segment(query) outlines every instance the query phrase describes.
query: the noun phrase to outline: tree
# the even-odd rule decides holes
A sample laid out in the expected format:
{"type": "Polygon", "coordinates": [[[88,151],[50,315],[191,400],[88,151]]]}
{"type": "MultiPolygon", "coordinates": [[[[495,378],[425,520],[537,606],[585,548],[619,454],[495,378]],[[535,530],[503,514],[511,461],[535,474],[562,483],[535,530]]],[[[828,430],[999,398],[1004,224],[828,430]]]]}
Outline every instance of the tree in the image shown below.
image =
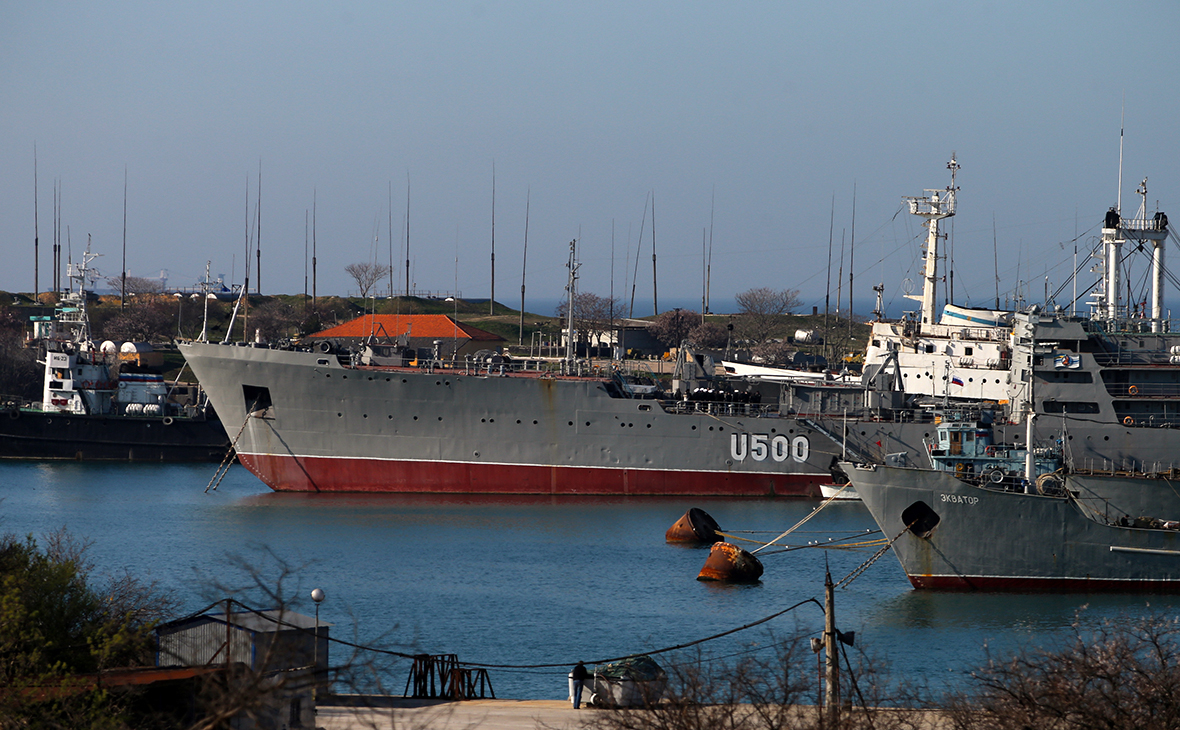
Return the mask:
{"type": "Polygon", "coordinates": [[[161,300],[141,302],[127,308],[112,316],[104,323],[102,330],[104,338],[116,341],[157,342],[171,340],[174,329],[174,316],[172,306],[169,302],[161,300]]]}
{"type": "MultiPolygon", "coordinates": [[[[814,704],[820,690],[814,656],[808,645],[808,637],[798,635],[782,639],[770,634],[765,641],[757,641],[751,650],[737,660],[715,659],[701,654],[672,656],[660,660],[667,674],[667,687],[662,698],[646,698],[640,708],[607,708],[595,714],[589,727],[599,730],[818,730],[824,725],[814,704]]],[[[911,704],[908,688],[891,687],[875,661],[862,654],[844,661],[852,671],[841,677],[841,689],[852,702],[842,707],[838,730],[868,729],[891,730],[919,727],[916,711],[895,706],[899,699],[911,704]]]]}
{"type": "Polygon", "coordinates": [[[348,264],[344,270],[351,276],[357,285],[361,298],[368,298],[370,292],[376,284],[390,273],[390,269],[388,265],[370,262],[348,264]]]}
{"type": "Polygon", "coordinates": [[[759,344],[767,342],[781,326],[783,316],[790,313],[801,304],[797,290],[774,290],[767,287],[759,287],[737,294],[736,299],[740,312],[737,328],[741,336],[751,344],[759,344]]]}
{"type": "Polygon", "coordinates": [[[1007,659],[993,660],[972,674],[973,686],[951,696],[945,707],[952,727],[956,730],[1022,730],[1026,728],[1103,728],[1107,730],[1158,730],[1180,727],[1180,626],[1173,618],[1155,617],[1132,622],[1108,620],[1089,632],[1075,622],[1070,641],[1056,650],[1026,649],[1007,659]]]}
{"type": "MultiPolygon", "coordinates": [[[[600,339],[602,335],[614,329],[623,310],[623,304],[618,298],[612,299],[587,292],[575,294],[574,301],[574,328],[589,340],[600,339]]],[[[556,309],[555,316],[565,322],[568,314],[568,301],[562,301],[556,309]]]]}
{"type": "Polygon", "coordinates": [[[291,336],[299,324],[301,315],[295,308],[288,303],[278,299],[274,299],[265,302],[254,308],[250,317],[250,327],[256,331],[263,342],[273,342],[291,336]]]}
{"type": "MultiPolygon", "coordinates": [[[[157,280],[147,278],[127,275],[126,280],[126,294],[131,295],[158,293],[163,292],[163,287],[161,282],[157,280]]],[[[107,277],[106,282],[108,286],[118,293],[122,293],[123,289],[123,282],[122,277],[107,277]]]]}
{"type": "Polygon", "coordinates": [[[698,347],[710,349],[722,349],[728,344],[728,331],[716,323],[706,322],[693,328],[687,335],[689,341],[698,347]]]}
{"type": "MultiPolygon", "coordinates": [[[[25,347],[24,334],[24,323],[10,308],[2,308],[0,312],[0,395],[15,396],[19,398],[39,399],[42,393],[42,384],[41,369],[36,360],[36,352],[32,349],[25,347]]],[[[0,403],[0,408],[4,407],[4,403],[0,403]]]]}
{"type": "Polygon", "coordinates": [[[701,315],[693,310],[675,309],[663,313],[654,318],[648,326],[649,333],[660,342],[669,347],[676,347],[697,327],[701,325],[701,315]]]}
{"type": "Polygon", "coordinates": [[[78,541],[62,530],[48,535],[43,548],[32,537],[20,538],[8,533],[0,538],[0,727],[119,727],[127,711],[126,698],[101,691],[73,692],[65,690],[73,677],[115,667],[142,666],[152,663],[151,631],[157,621],[177,607],[171,596],[128,575],[99,579],[87,555],[88,543],[78,541]]]}

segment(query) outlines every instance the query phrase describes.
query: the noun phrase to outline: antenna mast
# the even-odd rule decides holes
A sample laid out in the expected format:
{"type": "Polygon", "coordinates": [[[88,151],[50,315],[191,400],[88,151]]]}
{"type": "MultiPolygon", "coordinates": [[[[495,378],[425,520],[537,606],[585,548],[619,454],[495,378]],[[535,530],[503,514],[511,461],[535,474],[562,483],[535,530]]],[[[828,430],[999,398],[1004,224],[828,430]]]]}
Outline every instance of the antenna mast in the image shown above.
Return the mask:
{"type": "Polygon", "coordinates": [[[581,265],[575,262],[577,239],[572,239],[569,245],[569,260],[567,266],[569,271],[567,287],[568,296],[567,305],[567,339],[566,358],[567,368],[571,368],[575,358],[574,331],[573,327],[574,319],[574,305],[576,289],[577,272],[581,265]]]}
{"type": "Polygon", "coordinates": [[[491,226],[491,284],[489,306],[489,315],[494,315],[494,310],[495,296],[494,292],[495,286],[495,168],[493,160],[492,170],[493,174],[492,185],[491,226]]]}
{"type": "Polygon", "coordinates": [[[911,214],[924,218],[928,233],[924,255],[925,265],[923,280],[923,290],[921,295],[905,294],[907,298],[922,302],[921,324],[933,324],[935,320],[935,298],[938,279],[937,271],[938,241],[946,235],[939,232],[939,221],[955,215],[956,194],[958,189],[955,183],[957,171],[960,167],[953,151],[951,159],[947,164],[952,176],[951,184],[944,191],[926,189],[928,195],[921,197],[908,197],[903,199],[908,201],[911,214]]]}
{"type": "Polygon", "coordinates": [[[521,296],[521,304],[519,316],[519,324],[518,345],[523,346],[523,335],[525,300],[525,291],[526,287],[525,282],[527,270],[527,243],[529,223],[529,211],[531,199],[531,185],[526,192],[526,216],[524,238],[524,248],[522,256],[522,273],[521,296]]]}

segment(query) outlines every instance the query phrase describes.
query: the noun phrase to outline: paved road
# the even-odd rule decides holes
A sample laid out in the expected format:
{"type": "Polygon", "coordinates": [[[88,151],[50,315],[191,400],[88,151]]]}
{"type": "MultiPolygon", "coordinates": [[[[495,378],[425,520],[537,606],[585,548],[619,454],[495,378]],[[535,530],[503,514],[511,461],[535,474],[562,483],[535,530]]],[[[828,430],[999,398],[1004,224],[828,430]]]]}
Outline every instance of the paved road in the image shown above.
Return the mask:
{"type": "Polygon", "coordinates": [[[576,712],[568,702],[548,700],[517,701],[513,700],[471,700],[460,702],[436,702],[395,699],[391,698],[378,707],[320,706],[317,716],[316,726],[325,730],[359,730],[363,728],[397,728],[401,730],[470,730],[477,727],[481,730],[531,730],[535,728],[545,728],[553,730],[578,730],[585,727],[598,711],[584,706],[576,712]]]}

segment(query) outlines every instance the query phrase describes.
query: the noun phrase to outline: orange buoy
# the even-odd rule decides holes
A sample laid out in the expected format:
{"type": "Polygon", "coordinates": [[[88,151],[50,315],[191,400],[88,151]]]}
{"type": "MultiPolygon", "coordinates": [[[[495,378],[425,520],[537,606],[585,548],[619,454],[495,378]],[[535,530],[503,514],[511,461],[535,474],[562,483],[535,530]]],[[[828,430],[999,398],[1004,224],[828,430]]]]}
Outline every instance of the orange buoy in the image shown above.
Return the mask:
{"type": "Polygon", "coordinates": [[[720,528],[717,522],[706,512],[698,508],[691,508],[672,526],[666,531],[665,540],[669,543],[689,543],[706,544],[718,542],[722,539],[716,532],[720,528]]]}
{"type": "Polygon", "coordinates": [[[763,566],[754,555],[730,543],[720,542],[713,545],[704,566],[696,579],[702,581],[717,581],[738,583],[749,582],[757,582],[763,572],[763,566]]]}

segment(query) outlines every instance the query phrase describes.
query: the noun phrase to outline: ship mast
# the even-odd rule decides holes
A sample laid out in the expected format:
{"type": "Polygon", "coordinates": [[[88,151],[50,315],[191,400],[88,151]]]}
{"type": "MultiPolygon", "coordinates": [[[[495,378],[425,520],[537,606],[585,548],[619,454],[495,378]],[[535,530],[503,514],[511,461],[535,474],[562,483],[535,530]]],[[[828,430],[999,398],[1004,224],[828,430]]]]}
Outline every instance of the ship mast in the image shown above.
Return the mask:
{"type": "Polygon", "coordinates": [[[947,167],[951,172],[951,185],[942,191],[927,189],[924,197],[906,197],[911,213],[924,219],[928,232],[924,255],[925,263],[923,278],[923,289],[921,295],[905,294],[906,297],[921,302],[921,324],[929,325],[935,322],[935,298],[938,279],[937,269],[938,251],[938,240],[946,235],[939,233],[939,221],[955,215],[956,194],[958,189],[955,184],[956,174],[960,167],[953,152],[947,167]]]}
{"type": "Polygon", "coordinates": [[[1151,298],[1151,332],[1159,332],[1164,330],[1163,300],[1164,278],[1164,245],[1168,232],[1168,218],[1163,212],[1157,212],[1149,217],[1147,199],[1147,177],[1135,190],[1141,197],[1141,205],[1135,217],[1131,219],[1123,218],[1117,206],[1109,209],[1104,218],[1101,238],[1104,249],[1103,280],[1103,293],[1096,299],[1099,311],[1114,329],[1119,329],[1119,316],[1129,316],[1122,303],[1120,288],[1122,284],[1120,265],[1122,261],[1123,246],[1128,240],[1143,243],[1150,241],[1152,245],[1151,264],[1152,293],[1151,298]]]}
{"type": "Polygon", "coordinates": [[[576,292],[577,271],[581,264],[575,263],[577,238],[569,243],[569,260],[567,266],[569,270],[569,275],[566,289],[568,293],[567,308],[567,338],[566,359],[567,367],[571,368],[575,358],[574,331],[574,307],[576,292]]]}

